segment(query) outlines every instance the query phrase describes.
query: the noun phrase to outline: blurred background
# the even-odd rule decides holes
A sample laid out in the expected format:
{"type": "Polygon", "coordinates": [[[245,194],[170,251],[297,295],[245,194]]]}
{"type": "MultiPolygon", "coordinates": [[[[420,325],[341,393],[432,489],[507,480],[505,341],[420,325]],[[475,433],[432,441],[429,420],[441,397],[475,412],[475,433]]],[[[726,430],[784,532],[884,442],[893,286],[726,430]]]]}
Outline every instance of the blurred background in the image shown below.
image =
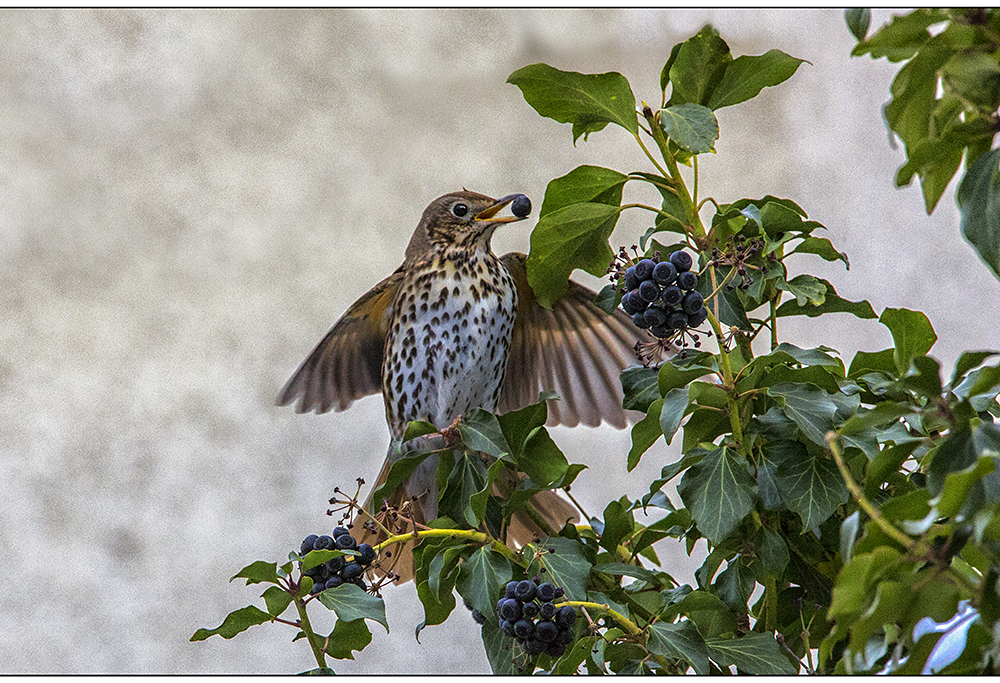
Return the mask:
{"type": "MultiPolygon", "coordinates": [[[[316,416],[273,407],[278,389],[351,302],[400,264],[407,240],[430,199],[462,187],[496,196],[523,191],[540,207],[547,181],[587,162],[627,171],[648,169],[629,135],[613,125],[573,147],[570,127],[539,117],[505,79],[516,68],[543,61],[564,70],[624,73],[639,100],[659,102],[658,76],[672,46],[711,22],[738,56],[777,48],[809,61],[786,83],[748,103],[720,111],[719,154],[701,159],[701,193],[725,201],[771,194],[796,200],[851,259],[851,271],[809,256],[792,265],[830,280],[844,298],[926,311],[941,339],[932,351],[949,370],[962,349],[999,348],[1000,286],[961,236],[951,187],[932,218],[925,215],[918,187],[894,189],[892,179],[904,153],[889,144],[880,112],[898,65],[849,57],[854,42],[839,10],[125,11],[117,10],[5,11],[0,16],[0,385],[0,563],[6,576],[0,587],[0,671],[8,673],[293,673],[313,667],[307,646],[281,625],[258,626],[230,641],[187,642],[197,628],[218,626],[227,612],[254,602],[261,591],[227,579],[255,559],[281,560],[309,533],[328,531],[327,502],[333,488],[376,476],[389,439],[380,397],[369,397],[345,413],[316,416]]],[[[472,620],[460,606],[443,625],[412,635],[423,616],[412,583],[385,593],[391,635],[373,623],[374,642],[352,662],[335,662],[337,672],[482,673],[490,671],[472,620]]],[[[571,461],[589,464],[573,490],[594,515],[618,495],[639,496],[679,449],[657,443],[631,475],[624,472],[630,433],[606,428],[552,431],[571,461]]],[[[876,322],[840,316],[782,321],[781,336],[802,348],[828,343],[848,362],[856,351],[891,347],[889,332],[876,322]]],[[[674,577],[689,584],[704,552],[702,541],[691,559],[677,543],[657,546],[674,577]]],[[[531,220],[496,234],[493,249],[527,251],[531,220]]],[[[647,224],[630,211],[612,238],[615,245],[634,243],[647,224]]],[[[891,18],[886,10],[874,12],[873,29],[891,18]]],[[[319,629],[333,621],[314,610],[319,629]]]]}

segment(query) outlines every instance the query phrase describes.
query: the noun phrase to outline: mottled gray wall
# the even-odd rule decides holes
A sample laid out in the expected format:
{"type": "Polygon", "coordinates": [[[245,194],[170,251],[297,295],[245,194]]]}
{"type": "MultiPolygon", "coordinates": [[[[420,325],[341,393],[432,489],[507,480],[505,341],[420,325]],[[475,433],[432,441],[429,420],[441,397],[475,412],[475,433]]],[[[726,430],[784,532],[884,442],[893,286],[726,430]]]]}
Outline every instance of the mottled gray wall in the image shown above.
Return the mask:
{"type": "MultiPolygon", "coordinates": [[[[853,43],[839,11],[628,11],[6,11],[0,14],[0,454],[1,668],[3,672],[295,672],[311,666],[308,649],[281,626],[258,627],[232,641],[186,642],[192,633],[257,597],[251,589],[225,581],[253,558],[281,558],[307,533],[322,529],[331,488],[376,474],[388,439],[380,399],[365,399],[345,414],[300,416],[272,405],[277,389],[348,304],[399,263],[407,239],[427,201],[462,186],[495,196],[524,191],[540,205],[546,182],[585,162],[641,170],[645,162],[625,133],[612,127],[573,147],[569,127],[538,117],[505,79],[514,69],[539,61],[582,72],[617,70],[629,77],[638,98],[656,101],[659,71],[672,46],[711,21],[739,55],[777,47],[813,63],[751,104],[722,110],[718,155],[702,159],[702,190],[725,201],[768,193],[796,199],[851,257],[852,271],[809,258],[808,268],[833,281],[844,297],[926,310],[941,337],[935,352],[948,365],[966,348],[997,347],[1000,289],[960,236],[951,190],[932,219],[925,216],[917,187],[894,190],[891,178],[903,155],[888,146],[880,112],[896,66],[848,56],[853,43]]],[[[473,624],[463,609],[415,643],[411,633],[421,617],[411,584],[386,594],[392,636],[375,626],[372,646],[338,672],[485,672],[488,668],[473,624]]],[[[658,444],[631,476],[623,472],[629,433],[601,428],[553,432],[571,458],[590,464],[574,491],[596,512],[622,490],[635,497],[677,449],[658,444]]],[[[841,316],[784,323],[782,334],[802,347],[828,343],[845,354],[888,347],[891,336],[877,323],[841,316]]],[[[519,224],[494,239],[496,251],[527,250],[529,225],[519,224]]],[[[678,579],[691,582],[694,564],[679,549],[665,548],[678,579]]],[[[615,239],[631,244],[646,226],[627,214],[615,239]]]]}

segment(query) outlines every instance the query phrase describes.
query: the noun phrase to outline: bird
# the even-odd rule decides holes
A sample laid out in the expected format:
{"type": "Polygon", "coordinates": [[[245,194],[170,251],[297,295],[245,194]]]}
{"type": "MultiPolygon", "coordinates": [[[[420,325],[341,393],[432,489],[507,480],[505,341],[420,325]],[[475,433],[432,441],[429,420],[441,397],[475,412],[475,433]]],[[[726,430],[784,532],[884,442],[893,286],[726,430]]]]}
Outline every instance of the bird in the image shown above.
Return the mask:
{"type": "MultiPolygon", "coordinates": [[[[573,281],[549,310],[539,303],[526,277],[526,254],[513,252],[497,257],[490,246],[496,228],[528,218],[531,203],[524,194],[511,194],[498,199],[464,189],[437,197],[424,211],[406,249],[402,265],[359,298],[334,325],[286,383],[276,399],[279,407],[295,403],[297,413],[341,411],[363,396],[382,393],[391,439],[398,443],[410,421],[424,420],[443,430],[474,407],[502,413],[536,403],[542,390],[554,390],[561,399],[548,401],[548,425],[599,425],[603,421],[621,429],[642,415],[623,409],[618,373],[635,361],[634,349],[641,332],[620,308],[609,314],[595,305],[595,292],[573,281]],[[501,215],[510,204],[515,215],[501,215]]],[[[380,513],[404,510],[403,520],[421,524],[437,518],[436,456],[429,457],[385,500],[380,510],[370,510],[371,495],[362,507],[377,520],[380,513]]],[[[521,512],[514,514],[506,538],[521,545],[544,535],[536,522],[539,515],[553,530],[578,519],[575,508],[553,491],[543,491],[531,499],[535,520],[521,512]]],[[[426,436],[394,449],[392,442],[373,492],[384,482],[393,462],[434,437],[426,436]]],[[[403,548],[392,569],[400,583],[412,577],[412,556],[403,548]]],[[[387,537],[384,531],[372,532],[376,542],[387,537]]]]}

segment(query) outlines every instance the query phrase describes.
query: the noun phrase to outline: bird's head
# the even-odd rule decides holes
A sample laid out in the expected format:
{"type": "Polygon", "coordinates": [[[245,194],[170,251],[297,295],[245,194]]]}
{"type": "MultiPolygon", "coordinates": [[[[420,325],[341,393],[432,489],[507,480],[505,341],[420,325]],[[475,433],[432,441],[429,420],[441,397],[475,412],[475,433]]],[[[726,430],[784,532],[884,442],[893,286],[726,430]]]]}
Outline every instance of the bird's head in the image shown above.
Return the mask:
{"type": "Polygon", "coordinates": [[[407,261],[426,256],[430,252],[489,250],[491,237],[496,228],[503,224],[518,221],[528,217],[530,210],[530,201],[523,194],[513,194],[497,199],[473,192],[464,190],[445,195],[434,200],[425,210],[406,251],[407,261]],[[503,209],[513,203],[514,215],[499,215],[503,209]]]}

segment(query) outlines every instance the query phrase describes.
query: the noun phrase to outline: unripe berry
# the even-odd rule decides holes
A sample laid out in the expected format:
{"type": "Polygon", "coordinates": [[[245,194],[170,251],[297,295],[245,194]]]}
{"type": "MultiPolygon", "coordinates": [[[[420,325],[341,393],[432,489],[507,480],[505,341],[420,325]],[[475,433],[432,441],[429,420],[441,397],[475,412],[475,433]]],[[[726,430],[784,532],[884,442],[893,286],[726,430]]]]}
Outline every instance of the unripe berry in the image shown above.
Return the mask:
{"type": "Polygon", "coordinates": [[[689,270],[693,264],[693,259],[687,252],[681,251],[675,251],[670,256],[670,261],[679,273],[689,270]]]}
{"type": "Polygon", "coordinates": [[[662,261],[654,266],[653,275],[653,280],[658,284],[662,286],[666,286],[674,282],[677,276],[677,271],[675,266],[669,261],[662,261]]]}
{"type": "Polygon", "coordinates": [[[648,280],[652,277],[652,274],[656,264],[650,259],[641,259],[635,266],[635,276],[640,282],[648,280]]]}
{"type": "Polygon", "coordinates": [[[694,273],[690,271],[680,273],[677,277],[677,285],[682,289],[687,291],[694,290],[698,284],[698,276],[694,273]]]}

